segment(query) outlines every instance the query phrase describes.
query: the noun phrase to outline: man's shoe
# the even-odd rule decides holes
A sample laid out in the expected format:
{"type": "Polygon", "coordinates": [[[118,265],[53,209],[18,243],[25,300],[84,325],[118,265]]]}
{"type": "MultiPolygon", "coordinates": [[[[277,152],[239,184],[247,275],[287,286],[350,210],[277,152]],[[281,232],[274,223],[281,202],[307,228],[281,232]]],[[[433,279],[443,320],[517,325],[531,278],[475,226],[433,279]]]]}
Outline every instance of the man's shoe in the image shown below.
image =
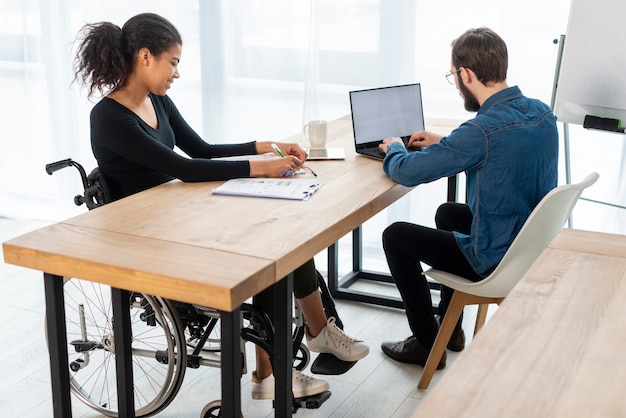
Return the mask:
{"type": "MultiPolygon", "coordinates": [[[[431,350],[423,346],[422,346],[414,336],[411,336],[402,341],[394,342],[382,342],[381,347],[382,351],[389,357],[399,362],[406,363],[417,364],[423,366],[425,365],[431,350]]],[[[444,349],[442,357],[436,369],[438,370],[445,368],[446,364],[447,354],[444,349]]]]}
{"type": "Polygon", "coordinates": [[[464,332],[462,328],[454,331],[451,336],[450,340],[447,345],[448,349],[455,352],[459,352],[463,350],[465,346],[465,342],[466,340],[464,332]]]}
{"type": "MultiPolygon", "coordinates": [[[[462,328],[454,330],[447,345],[447,349],[455,352],[459,352],[463,350],[465,346],[466,338],[464,332],[462,328]]],[[[435,317],[439,325],[441,325],[442,319],[438,314],[435,317]]]]}
{"type": "Polygon", "coordinates": [[[310,337],[307,330],[307,346],[310,351],[321,353],[328,353],[332,354],[340,360],[348,362],[354,362],[363,358],[369,353],[369,347],[360,340],[350,337],[335,325],[335,317],[328,318],[327,325],[314,339],[310,337]]]}
{"type": "MultiPolygon", "coordinates": [[[[329,389],[329,385],[327,381],[307,376],[296,370],[292,370],[292,390],[294,398],[301,398],[319,394],[329,389]]],[[[252,381],[251,386],[251,392],[252,399],[274,399],[275,391],[275,377],[271,374],[258,383],[252,381]]]]}

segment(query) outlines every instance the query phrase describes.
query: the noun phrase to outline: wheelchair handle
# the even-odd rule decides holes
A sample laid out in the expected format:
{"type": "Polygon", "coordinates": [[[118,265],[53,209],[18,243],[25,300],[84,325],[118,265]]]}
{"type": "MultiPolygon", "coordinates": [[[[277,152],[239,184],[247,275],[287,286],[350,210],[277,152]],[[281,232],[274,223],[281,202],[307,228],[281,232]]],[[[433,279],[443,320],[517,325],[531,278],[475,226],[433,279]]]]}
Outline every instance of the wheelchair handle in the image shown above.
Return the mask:
{"type": "Polygon", "coordinates": [[[70,159],[67,159],[63,160],[47,164],[46,164],[45,168],[47,173],[51,175],[55,172],[63,168],[71,166],[73,161],[70,159]]]}
{"type": "Polygon", "coordinates": [[[62,160],[56,162],[50,163],[45,165],[46,172],[50,175],[59,170],[68,167],[73,166],[79,171],[83,185],[83,189],[87,189],[89,185],[87,175],[83,167],[78,163],[74,161],[70,158],[62,160]]]}

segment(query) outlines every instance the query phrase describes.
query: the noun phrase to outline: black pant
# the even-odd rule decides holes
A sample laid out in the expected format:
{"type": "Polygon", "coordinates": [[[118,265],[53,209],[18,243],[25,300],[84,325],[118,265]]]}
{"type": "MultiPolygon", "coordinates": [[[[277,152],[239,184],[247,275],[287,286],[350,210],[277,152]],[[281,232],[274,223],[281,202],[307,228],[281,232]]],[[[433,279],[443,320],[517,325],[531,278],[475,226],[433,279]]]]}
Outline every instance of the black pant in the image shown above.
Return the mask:
{"type": "MultiPolygon", "coordinates": [[[[435,319],[429,285],[423,273],[420,261],[436,269],[450,272],[477,282],[482,279],[473,269],[461,251],[451,231],[469,234],[472,220],[472,215],[467,205],[455,203],[445,203],[438,208],[435,219],[437,230],[406,222],[398,222],[391,225],[383,232],[383,246],[390,270],[405,305],[409,325],[413,334],[423,346],[429,347],[433,345],[438,329],[438,325],[435,319]]],[[[443,286],[439,308],[439,314],[443,317],[453,293],[453,289],[443,286]]],[[[457,328],[461,326],[460,319],[457,328]]]]}
{"type": "MultiPolygon", "coordinates": [[[[314,259],[312,258],[294,271],[293,284],[293,293],[296,299],[301,299],[318,290],[319,286],[317,272],[314,259]]],[[[273,320],[274,294],[274,289],[269,287],[253,297],[253,305],[265,313],[273,320]]]]}

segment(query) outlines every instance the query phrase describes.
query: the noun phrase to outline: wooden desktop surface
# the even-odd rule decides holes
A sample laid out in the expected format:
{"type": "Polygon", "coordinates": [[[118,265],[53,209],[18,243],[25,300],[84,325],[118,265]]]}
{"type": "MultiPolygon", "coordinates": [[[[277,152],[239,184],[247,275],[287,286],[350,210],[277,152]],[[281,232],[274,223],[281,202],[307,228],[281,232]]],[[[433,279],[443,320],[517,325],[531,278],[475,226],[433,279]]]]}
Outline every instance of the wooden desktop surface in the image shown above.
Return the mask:
{"type": "MultiPolygon", "coordinates": [[[[347,156],[346,161],[313,161],[305,163],[318,174],[317,179],[325,185],[308,201],[300,201],[213,195],[212,190],[224,182],[185,183],[175,180],[62,222],[67,225],[155,242],[159,241],[187,248],[192,252],[205,251],[216,251],[227,255],[240,255],[275,262],[274,280],[278,281],[411,190],[392,181],[383,173],[380,161],[356,155],[353,150],[352,131],[349,117],[330,122],[329,131],[330,144],[345,147],[347,156]]],[[[198,272],[198,282],[207,280],[204,273],[213,267],[205,258],[193,254],[187,257],[188,268],[198,272]]],[[[179,300],[190,302],[195,301],[197,296],[195,291],[179,300]]],[[[159,294],[160,287],[145,291],[159,294]]]]}
{"type": "MultiPolygon", "coordinates": [[[[346,161],[307,161],[324,185],[309,201],[297,201],[212,195],[212,190],[223,182],[186,183],[175,180],[9,241],[3,245],[6,262],[65,276],[77,277],[107,284],[123,289],[155,294],[177,300],[230,311],[248,298],[285,276],[411,190],[390,180],[382,170],[380,161],[357,155],[354,151],[351,120],[347,115],[329,123],[329,146],[344,146],[346,153],[346,161]]],[[[288,139],[304,143],[302,133],[288,139]]]]}
{"type": "Polygon", "coordinates": [[[626,236],[568,229],[564,229],[547,248],[468,347],[450,367],[415,412],[414,417],[589,417],[593,416],[616,417],[626,414],[626,364],[623,360],[626,339],[626,236]]]}

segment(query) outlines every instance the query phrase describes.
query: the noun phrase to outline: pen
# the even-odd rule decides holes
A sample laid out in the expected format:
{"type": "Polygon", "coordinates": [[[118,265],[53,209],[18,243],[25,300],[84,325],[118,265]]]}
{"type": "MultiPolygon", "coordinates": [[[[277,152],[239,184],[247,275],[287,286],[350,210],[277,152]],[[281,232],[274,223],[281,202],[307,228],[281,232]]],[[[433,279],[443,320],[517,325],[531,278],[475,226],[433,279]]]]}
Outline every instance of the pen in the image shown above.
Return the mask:
{"type": "Polygon", "coordinates": [[[280,150],[276,144],[272,143],[271,145],[272,147],[278,155],[282,158],[284,158],[285,157],[281,150],[280,150]]]}
{"type": "MultiPolygon", "coordinates": [[[[288,170],[281,174],[282,177],[290,177],[294,175],[295,174],[301,174],[305,172],[304,170],[305,168],[309,170],[314,177],[317,177],[317,175],[312,169],[308,167],[303,166],[299,169],[292,169],[288,170]]],[[[276,144],[272,143],[271,144],[271,145],[274,150],[281,158],[285,158],[285,156],[281,150],[280,150],[276,144]]]]}

